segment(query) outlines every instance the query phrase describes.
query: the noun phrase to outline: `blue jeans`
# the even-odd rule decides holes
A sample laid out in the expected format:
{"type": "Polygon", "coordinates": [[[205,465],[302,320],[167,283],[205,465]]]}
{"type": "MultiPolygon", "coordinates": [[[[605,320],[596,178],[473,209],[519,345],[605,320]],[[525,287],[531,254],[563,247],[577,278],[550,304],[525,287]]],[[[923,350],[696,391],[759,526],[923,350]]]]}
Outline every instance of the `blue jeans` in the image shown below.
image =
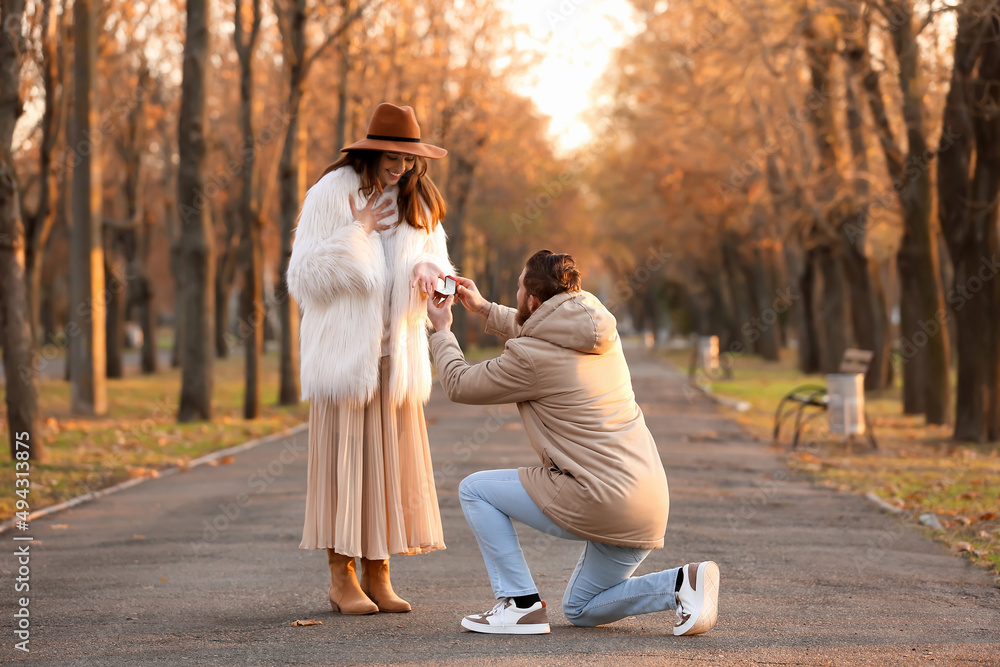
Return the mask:
{"type": "Polygon", "coordinates": [[[560,527],[543,514],[524,489],[515,469],[476,472],[464,479],[459,486],[459,495],[463,511],[481,549],[494,593],[497,598],[520,596],[537,593],[511,519],[515,519],[539,531],[558,538],[586,542],[583,551],[563,597],[563,611],[568,621],[579,626],[594,626],[619,620],[628,616],[676,609],[676,600],[674,592],[678,568],[635,577],[630,577],[648,554],[649,550],[616,546],[585,540],[560,527]]]}

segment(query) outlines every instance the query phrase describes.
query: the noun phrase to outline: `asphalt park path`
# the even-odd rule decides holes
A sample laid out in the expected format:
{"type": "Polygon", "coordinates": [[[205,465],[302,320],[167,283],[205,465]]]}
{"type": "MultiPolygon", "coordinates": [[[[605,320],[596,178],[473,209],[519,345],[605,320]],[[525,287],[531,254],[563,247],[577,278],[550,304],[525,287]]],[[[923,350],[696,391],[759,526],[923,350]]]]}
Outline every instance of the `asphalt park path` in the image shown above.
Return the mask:
{"type": "Polygon", "coordinates": [[[685,395],[682,376],[637,348],[628,349],[636,393],[662,454],[671,487],[671,510],[665,549],[653,551],[638,573],[714,558],[721,567],[720,617],[715,630],[696,637],[672,637],[670,613],[632,617],[601,628],[575,628],[565,620],[558,604],[582,546],[521,529],[524,550],[550,612],[550,636],[477,635],[460,629],[461,616],[491,607],[491,592],[478,550],[456,498],[458,482],[473,470],[535,463],[513,407],[487,408],[451,405],[437,386],[427,411],[448,550],[420,556],[393,558],[393,583],[414,608],[412,613],[350,617],[330,612],[326,558],[322,552],[299,550],[306,468],[305,433],[239,453],[232,465],[206,466],[148,482],[30,524],[30,654],[16,650],[13,630],[17,565],[12,532],[3,535],[0,660],[58,665],[485,664],[810,664],[1000,664],[1000,592],[990,575],[860,498],[815,486],[787,469],[776,452],[746,437],[705,398],[685,395]],[[316,618],[322,625],[293,628],[293,620],[316,618]]]}

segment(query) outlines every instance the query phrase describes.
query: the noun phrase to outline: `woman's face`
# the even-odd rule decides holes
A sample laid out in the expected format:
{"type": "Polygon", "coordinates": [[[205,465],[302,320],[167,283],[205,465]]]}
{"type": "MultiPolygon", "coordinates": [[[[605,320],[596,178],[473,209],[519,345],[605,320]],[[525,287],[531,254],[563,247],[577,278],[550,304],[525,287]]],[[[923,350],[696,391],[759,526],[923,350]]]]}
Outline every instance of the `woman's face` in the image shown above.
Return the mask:
{"type": "Polygon", "coordinates": [[[403,175],[414,167],[415,161],[415,156],[398,153],[384,152],[381,157],[378,168],[379,179],[383,187],[397,184],[403,175]]]}

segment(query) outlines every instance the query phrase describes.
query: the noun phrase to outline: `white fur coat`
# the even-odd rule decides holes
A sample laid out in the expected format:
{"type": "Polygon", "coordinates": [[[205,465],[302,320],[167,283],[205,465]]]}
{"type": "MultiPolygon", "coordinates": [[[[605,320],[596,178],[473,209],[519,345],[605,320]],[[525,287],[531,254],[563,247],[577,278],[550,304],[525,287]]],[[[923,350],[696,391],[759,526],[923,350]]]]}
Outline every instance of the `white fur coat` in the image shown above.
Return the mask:
{"type": "MultiPolygon", "coordinates": [[[[353,400],[368,402],[377,388],[386,306],[390,311],[390,380],[389,395],[394,406],[409,400],[427,401],[432,385],[427,338],[426,299],[417,288],[411,288],[414,266],[423,261],[433,262],[449,275],[457,275],[448,258],[445,233],[440,222],[430,234],[398,221],[398,213],[381,222],[394,225],[391,229],[367,234],[352,215],[348,198],[352,195],[358,210],[368,202],[360,193],[360,175],[346,166],[327,174],[308,191],[301,209],[287,275],[289,291],[303,309],[300,330],[302,399],[324,397],[336,401],[353,400]]],[[[376,201],[390,199],[395,203],[399,188],[391,186],[376,201]]]]}

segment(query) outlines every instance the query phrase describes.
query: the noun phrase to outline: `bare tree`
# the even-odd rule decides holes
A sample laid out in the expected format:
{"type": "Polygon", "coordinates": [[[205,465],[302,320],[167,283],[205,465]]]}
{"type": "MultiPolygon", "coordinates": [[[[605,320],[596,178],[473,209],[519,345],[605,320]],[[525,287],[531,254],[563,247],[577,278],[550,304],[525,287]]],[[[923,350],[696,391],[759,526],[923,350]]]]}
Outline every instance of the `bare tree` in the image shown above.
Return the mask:
{"type": "Polygon", "coordinates": [[[840,171],[834,111],[832,72],[835,36],[813,28],[817,17],[813,17],[806,32],[807,39],[806,54],[815,100],[810,118],[819,166],[816,200],[821,209],[813,219],[806,241],[806,261],[812,262],[819,277],[822,297],[816,306],[816,330],[820,341],[819,354],[821,370],[827,373],[836,372],[850,339],[850,305],[846,293],[840,240],[835,223],[844,213],[838,194],[843,184],[840,171]]]}
{"type": "Polygon", "coordinates": [[[208,44],[208,10],[206,0],[186,0],[187,20],[183,65],[183,79],[178,131],[179,161],[177,176],[177,199],[181,225],[178,241],[177,277],[180,306],[182,383],[178,418],[181,422],[212,418],[214,315],[214,235],[205,206],[203,191],[206,147],[205,136],[205,79],[208,44]]]}
{"type": "Polygon", "coordinates": [[[369,6],[370,2],[362,2],[352,10],[346,11],[353,3],[343,0],[343,10],[338,26],[328,31],[325,40],[310,53],[306,43],[306,26],[309,18],[305,0],[274,0],[274,9],[278,18],[289,84],[286,111],[289,121],[279,167],[281,222],[281,254],[279,280],[275,289],[281,329],[279,405],[297,404],[300,400],[299,377],[298,322],[299,317],[298,306],[288,292],[286,275],[292,247],[292,233],[305,189],[305,175],[301,173],[301,138],[304,128],[300,123],[299,110],[304,91],[304,85],[313,64],[369,6]]]}
{"type": "Polygon", "coordinates": [[[1000,195],[1000,35],[997,28],[998,10],[994,1],[966,0],[959,13],[951,85],[944,110],[944,131],[940,142],[938,170],[939,218],[953,264],[955,288],[950,299],[957,325],[958,375],[954,436],[956,440],[979,442],[1000,440],[1000,288],[997,284],[995,263],[1000,252],[1000,230],[997,225],[997,206],[1000,195]]]}
{"type": "Polygon", "coordinates": [[[70,272],[71,310],[69,323],[72,409],[75,414],[102,415],[107,411],[106,383],[105,314],[103,251],[101,240],[101,211],[102,187],[100,161],[94,156],[101,146],[94,140],[100,136],[93,105],[97,39],[95,10],[90,0],[76,0],[74,4],[74,70],[75,88],[73,121],[70,135],[74,161],[72,195],[73,222],[72,227],[70,272]]]}
{"type": "Polygon", "coordinates": [[[240,253],[241,226],[239,202],[228,200],[222,207],[221,215],[224,229],[221,244],[216,256],[216,268],[214,285],[215,293],[215,353],[217,358],[227,358],[229,351],[229,343],[227,337],[229,326],[229,306],[228,301],[237,271],[240,253]]]}
{"type": "Polygon", "coordinates": [[[0,299],[0,318],[6,379],[6,399],[8,418],[8,433],[11,457],[16,459],[20,442],[28,446],[27,455],[34,460],[43,460],[45,453],[38,424],[37,390],[35,385],[34,360],[27,292],[25,257],[25,232],[21,216],[17,175],[13,164],[12,145],[14,127],[23,109],[19,91],[19,76],[24,48],[22,29],[24,0],[0,0],[0,126],[0,279],[4,285],[0,299]]]}
{"type": "Polygon", "coordinates": [[[150,278],[147,263],[151,248],[152,218],[148,213],[145,203],[146,170],[143,165],[143,156],[147,148],[147,124],[145,118],[148,102],[147,96],[154,90],[154,83],[145,58],[141,56],[138,70],[136,103],[129,112],[125,134],[119,148],[125,167],[125,190],[127,223],[123,241],[123,249],[128,268],[128,282],[129,302],[135,309],[143,334],[140,365],[142,374],[155,373],[157,368],[155,313],[153,307],[153,282],[150,278]]]}
{"type": "Polygon", "coordinates": [[[60,2],[62,11],[55,13],[51,0],[43,0],[40,7],[41,15],[41,43],[39,48],[44,92],[44,108],[41,121],[42,133],[39,155],[40,190],[36,209],[32,215],[25,213],[24,219],[27,241],[26,259],[33,340],[37,343],[40,334],[41,276],[42,265],[48,240],[58,214],[59,182],[60,175],[54,163],[56,148],[63,139],[65,126],[66,106],[69,97],[65,88],[66,61],[64,47],[65,10],[65,2],[60,2]]]}
{"type": "Polygon", "coordinates": [[[244,36],[243,0],[235,0],[235,22],[234,41],[240,65],[240,119],[243,138],[241,143],[243,159],[241,172],[243,180],[239,209],[242,225],[241,254],[244,274],[243,289],[240,300],[240,315],[239,334],[244,338],[245,376],[244,418],[253,419],[259,415],[260,403],[260,362],[263,351],[263,328],[265,313],[263,302],[262,247],[260,210],[253,201],[256,150],[252,116],[253,106],[253,58],[261,21],[260,0],[252,0],[250,32],[244,36]]]}
{"type": "Polygon", "coordinates": [[[880,390],[889,384],[891,369],[890,359],[892,340],[890,334],[885,292],[876,272],[876,266],[866,253],[867,224],[870,214],[870,182],[865,176],[869,169],[868,150],[864,132],[863,97],[859,79],[869,67],[869,21],[867,16],[862,16],[859,6],[851,1],[845,7],[848,18],[845,40],[847,45],[842,55],[845,62],[844,84],[846,105],[846,127],[849,138],[854,175],[851,196],[854,200],[849,208],[850,219],[844,221],[840,228],[844,259],[844,267],[852,305],[851,311],[856,346],[872,351],[873,355],[865,380],[865,389],[880,390]]]}
{"type": "Polygon", "coordinates": [[[924,413],[929,424],[945,424],[950,420],[949,331],[944,322],[946,313],[938,253],[939,230],[931,217],[932,208],[930,169],[927,158],[929,154],[924,116],[924,90],[920,83],[920,53],[917,38],[920,28],[915,18],[912,0],[887,0],[871,3],[871,7],[886,17],[892,49],[898,62],[898,76],[906,140],[906,151],[897,143],[883,97],[879,72],[872,68],[867,53],[855,59],[854,66],[865,88],[874,125],[885,157],[887,168],[902,209],[903,235],[897,254],[897,265],[900,288],[900,328],[903,359],[903,411],[909,414],[924,413]]]}

